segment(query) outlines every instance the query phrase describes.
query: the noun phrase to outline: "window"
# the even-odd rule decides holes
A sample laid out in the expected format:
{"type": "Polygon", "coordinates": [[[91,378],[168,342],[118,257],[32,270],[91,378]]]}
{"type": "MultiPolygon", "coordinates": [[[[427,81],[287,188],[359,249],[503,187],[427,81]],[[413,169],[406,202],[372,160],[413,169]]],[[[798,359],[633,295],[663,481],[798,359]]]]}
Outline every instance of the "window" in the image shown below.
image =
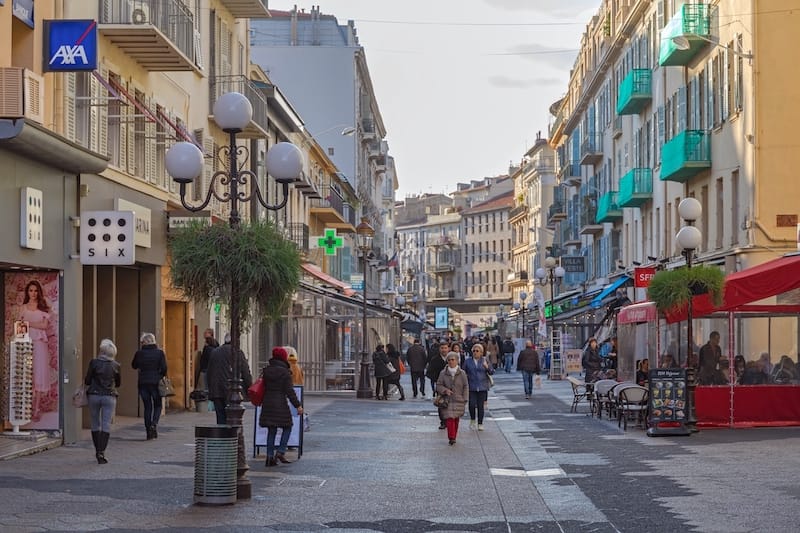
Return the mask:
{"type": "MultiPolygon", "coordinates": [[[[122,127],[121,122],[122,105],[118,99],[110,97],[105,90],[101,92],[109,98],[107,108],[108,112],[107,121],[107,147],[110,158],[110,164],[118,168],[122,165],[121,142],[121,131],[122,127]]],[[[114,73],[109,73],[109,80],[112,86],[121,86],[122,84],[119,76],[114,73]]]]}
{"type": "Polygon", "coordinates": [[[715,183],[716,207],[716,216],[714,217],[716,221],[716,229],[715,248],[720,250],[723,246],[723,238],[725,222],[724,212],[724,193],[723,180],[722,178],[718,178],[715,183]]]}
{"type": "MultiPolygon", "coordinates": [[[[743,64],[744,58],[739,55],[735,56],[733,76],[733,97],[732,108],[733,112],[740,112],[743,108],[744,89],[743,84],[743,64]]],[[[737,50],[742,50],[743,46],[742,35],[736,35],[735,44],[737,50]]]]}
{"type": "MultiPolygon", "coordinates": [[[[710,216],[702,216],[700,222],[703,241],[700,247],[700,250],[708,250],[709,234],[709,222],[710,216]]],[[[702,208],[702,213],[709,213],[709,193],[708,186],[704,185],[701,189],[701,194],[700,201],[702,208]]]]}
{"type": "MultiPolygon", "coordinates": [[[[739,204],[739,170],[733,170],[731,177],[731,207],[730,212],[731,216],[730,220],[731,236],[731,245],[736,245],[739,241],[739,229],[740,225],[739,204]]],[[[723,214],[720,213],[718,218],[722,218],[723,214]]]]}
{"type": "MultiPolygon", "coordinates": [[[[146,119],[141,113],[137,112],[134,118],[133,127],[133,144],[132,148],[134,164],[133,172],[134,176],[145,181],[149,178],[146,167],[146,119]]],[[[144,107],[147,106],[144,95],[141,91],[137,90],[134,93],[134,97],[138,103],[144,107]]],[[[131,148],[129,145],[126,150],[130,156],[131,148]]]]}

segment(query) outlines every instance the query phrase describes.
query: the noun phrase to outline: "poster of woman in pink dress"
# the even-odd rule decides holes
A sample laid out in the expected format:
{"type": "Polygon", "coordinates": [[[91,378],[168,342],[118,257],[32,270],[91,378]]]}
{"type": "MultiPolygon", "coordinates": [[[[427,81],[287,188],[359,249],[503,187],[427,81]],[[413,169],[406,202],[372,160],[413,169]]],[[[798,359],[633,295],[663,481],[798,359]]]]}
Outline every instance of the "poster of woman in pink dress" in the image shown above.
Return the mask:
{"type": "Polygon", "coordinates": [[[44,272],[26,272],[5,275],[5,309],[6,321],[5,328],[7,343],[14,338],[14,321],[27,323],[29,336],[33,347],[32,422],[26,427],[30,429],[59,429],[59,319],[58,315],[59,303],[58,273],[44,272]]]}

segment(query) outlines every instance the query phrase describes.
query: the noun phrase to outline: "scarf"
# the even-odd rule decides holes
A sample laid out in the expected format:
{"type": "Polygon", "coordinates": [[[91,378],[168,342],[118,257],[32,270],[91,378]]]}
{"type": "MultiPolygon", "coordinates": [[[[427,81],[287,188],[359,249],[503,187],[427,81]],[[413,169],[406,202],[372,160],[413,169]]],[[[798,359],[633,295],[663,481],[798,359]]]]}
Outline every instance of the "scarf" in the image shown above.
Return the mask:
{"type": "Polygon", "coordinates": [[[446,368],[449,375],[454,376],[457,372],[459,367],[458,366],[454,367],[449,367],[449,364],[446,368]]]}

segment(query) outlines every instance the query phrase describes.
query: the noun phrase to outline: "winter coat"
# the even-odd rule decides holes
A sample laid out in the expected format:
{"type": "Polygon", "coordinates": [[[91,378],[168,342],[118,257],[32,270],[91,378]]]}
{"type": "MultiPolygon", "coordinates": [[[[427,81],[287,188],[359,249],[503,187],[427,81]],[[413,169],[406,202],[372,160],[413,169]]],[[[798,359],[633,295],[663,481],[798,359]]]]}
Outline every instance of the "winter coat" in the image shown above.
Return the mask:
{"type": "Polygon", "coordinates": [[[410,371],[413,373],[424,373],[425,371],[427,360],[427,354],[421,344],[414,344],[408,348],[406,355],[406,359],[410,367],[410,371]]]}
{"type": "Polygon", "coordinates": [[[290,409],[287,400],[297,409],[301,406],[293,387],[291,373],[287,362],[274,358],[269,360],[268,366],[264,368],[261,375],[264,382],[265,391],[258,424],[262,427],[274,426],[279,427],[291,427],[293,423],[290,409]]]}
{"type": "Polygon", "coordinates": [[[114,360],[102,355],[97,358],[91,360],[83,383],[87,386],[87,395],[107,395],[118,396],[117,388],[121,385],[121,381],[120,364],[114,360]]]}
{"type": "Polygon", "coordinates": [[[165,353],[154,344],[143,345],[135,354],[131,364],[133,369],[138,369],[138,386],[154,386],[158,384],[162,377],[167,376],[167,365],[165,353]]]}
{"type": "Polygon", "coordinates": [[[382,351],[375,351],[372,356],[374,368],[374,374],[376,378],[384,378],[389,377],[391,373],[387,366],[390,361],[388,356],[385,352],[381,350],[382,351]]]}
{"type": "Polygon", "coordinates": [[[441,355],[437,354],[430,359],[427,366],[427,371],[426,376],[431,380],[437,380],[441,372],[446,366],[446,360],[441,357],[441,355]]]}
{"type": "Polygon", "coordinates": [[[586,376],[589,376],[593,373],[601,370],[601,366],[602,360],[599,353],[599,349],[589,346],[585,350],[582,359],[582,363],[583,367],[586,371],[586,376]]]}
{"type": "Polygon", "coordinates": [[[395,372],[391,373],[386,378],[388,382],[399,382],[401,377],[400,368],[400,354],[396,351],[391,353],[387,353],[388,360],[393,366],[395,368],[395,372]]]}
{"type": "MultiPolygon", "coordinates": [[[[226,399],[229,395],[229,382],[232,378],[233,374],[233,351],[230,343],[225,343],[213,351],[210,358],[207,373],[207,389],[209,392],[209,399],[226,399]]],[[[248,363],[242,351],[239,349],[239,367],[243,391],[246,391],[252,384],[252,377],[248,363]]]]}
{"type": "Polygon", "coordinates": [[[513,341],[507,339],[507,340],[503,341],[501,348],[501,350],[504,355],[509,353],[513,354],[514,353],[516,349],[514,344],[513,341]]]}
{"type": "Polygon", "coordinates": [[[482,357],[476,361],[473,357],[467,357],[463,368],[467,375],[469,388],[470,391],[488,391],[491,386],[488,375],[493,374],[494,370],[486,358],[482,357]],[[486,362],[488,369],[484,368],[484,362],[486,362]]]}
{"type": "Polygon", "coordinates": [[[538,352],[532,348],[526,348],[519,353],[517,364],[517,370],[522,371],[535,372],[533,373],[539,374],[541,370],[539,356],[538,352]]]}
{"type": "Polygon", "coordinates": [[[492,342],[487,343],[485,353],[486,351],[486,356],[492,366],[496,366],[498,363],[498,347],[496,343],[492,341],[492,342]]]}
{"type": "Polygon", "coordinates": [[[445,367],[441,372],[437,381],[436,389],[438,394],[447,396],[449,400],[448,407],[440,411],[443,418],[459,418],[464,415],[467,402],[469,398],[469,385],[466,373],[460,368],[458,368],[455,375],[451,376],[445,367]]]}

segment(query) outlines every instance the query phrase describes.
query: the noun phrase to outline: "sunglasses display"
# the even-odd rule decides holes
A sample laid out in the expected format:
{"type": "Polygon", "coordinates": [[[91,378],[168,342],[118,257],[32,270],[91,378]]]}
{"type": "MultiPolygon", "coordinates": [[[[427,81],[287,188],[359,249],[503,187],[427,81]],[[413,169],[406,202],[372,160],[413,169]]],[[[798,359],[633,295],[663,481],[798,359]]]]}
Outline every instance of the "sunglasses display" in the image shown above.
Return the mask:
{"type": "Polygon", "coordinates": [[[28,424],[32,417],[33,393],[33,343],[28,339],[17,338],[10,343],[9,387],[7,400],[9,421],[12,425],[19,426],[28,424]]]}

